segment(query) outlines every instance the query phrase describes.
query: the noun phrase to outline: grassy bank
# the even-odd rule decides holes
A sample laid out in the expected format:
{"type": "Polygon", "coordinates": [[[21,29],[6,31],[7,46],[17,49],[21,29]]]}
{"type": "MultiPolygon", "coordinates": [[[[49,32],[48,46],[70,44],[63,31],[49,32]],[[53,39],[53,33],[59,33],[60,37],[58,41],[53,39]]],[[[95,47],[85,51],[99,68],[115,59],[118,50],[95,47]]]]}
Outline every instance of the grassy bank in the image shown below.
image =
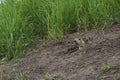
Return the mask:
{"type": "Polygon", "coordinates": [[[19,1],[13,0],[6,0],[5,2],[0,4],[0,59],[2,59],[4,57],[8,58],[6,59],[18,58],[24,55],[23,49],[24,47],[29,44],[33,41],[33,37],[38,36],[39,36],[42,38],[54,38],[64,36],[62,35],[66,34],[81,30],[87,30],[93,28],[98,29],[100,28],[101,29],[108,25],[110,25],[111,22],[118,21],[120,20],[120,1],[118,0],[17,0],[19,1]]]}

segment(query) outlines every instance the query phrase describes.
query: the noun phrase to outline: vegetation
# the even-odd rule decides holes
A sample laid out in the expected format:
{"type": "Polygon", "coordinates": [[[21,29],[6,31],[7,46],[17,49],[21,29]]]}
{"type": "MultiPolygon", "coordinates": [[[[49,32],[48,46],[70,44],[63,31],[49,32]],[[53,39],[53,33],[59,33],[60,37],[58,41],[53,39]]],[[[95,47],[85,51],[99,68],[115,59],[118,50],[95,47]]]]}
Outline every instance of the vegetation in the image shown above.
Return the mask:
{"type": "Polygon", "coordinates": [[[59,78],[61,77],[59,76],[57,76],[53,75],[53,76],[47,73],[46,75],[45,73],[44,79],[39,79],[42,80],[63,80],[59,78]]]}
{"type": "Polygon", "coordinates": [[[120,15],[119,17],[120,11],[120,0],[5,0],[7,1],[2,1],[0,5],[0,59],[2,59],[4,57],[8,59],[9,60],[13,58],[18,58],[22,56],[23,56],[24,53],[23,48],[29,44],[33,41],[34,37],[38,36],[42,38],[52,38],[61,37],[65,34],[71,33],[77,31],[83,30],[87,30],[93,28],[98,29],[102,29],[106,26],[111,24],[109,23],[120,20],[120,15]]]}
{"type": "MultiPolygon", "coordinates": [[[[19,72],[21,73],[16,73],[16,75],[14,75],[14,76],[10,74],[6,74],[1,72],[0,75],[0,80],[26,80],[27,79],[25,75],[26,74],[19,72]]],[[[60,80],[62,79],[58,79],[56,76],[52,76],[48,74],[45,74],[45,75],[43,79],[38,79],[41,80],[60,80]]]]}
{"type": "Polygon", "coordinates": [[[112,68],[112,65],[108,63],[103,63],[100,69],[99,70],[100,73],[104,73],[108,71],[112,68]]]}
{"type": "Polygon", "coordinates": [[[17,78],[15,79],[20,80],[26,80],[25,77],[26,76],[22,73],[21,73],[15,77],[17,78]]]}
{"type": "Polygon", "coordinates": [[[2,72],[0,72],[0,80],[26,80],[25,75],[23,73],[19,73],[18,75],[18,73],[15,75],[13,77],[12,73],[10,74],[6,74],[2,72]]]}

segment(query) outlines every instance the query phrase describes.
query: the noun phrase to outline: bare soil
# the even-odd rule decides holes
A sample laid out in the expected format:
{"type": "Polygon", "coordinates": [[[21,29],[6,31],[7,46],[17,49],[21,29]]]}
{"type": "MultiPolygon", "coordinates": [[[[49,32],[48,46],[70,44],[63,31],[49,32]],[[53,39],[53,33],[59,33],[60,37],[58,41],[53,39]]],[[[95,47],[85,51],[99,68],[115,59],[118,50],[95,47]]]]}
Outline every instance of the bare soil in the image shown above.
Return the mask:
{"type": "Polygon", "coordinates": [[[74,43],[74,39],[80,37],[80,35],[79,33],[75,33],[67,35],[60,39],[54,40],[47,40],[46,42],[46,46],[41,47],[42,41],[39,39],[35,39],[37,40],[33,43],[31,49],[33,50],[27,49],[26,49],[29,54],[24,57],[24,58],[17,60],[13,60],[0,65],[1,80],[16,80],[15,77],[19,73],[24,73],[26,80],[40,80],[47,74],[60,78],[60,80],[120,80],[120,24],[115,24],[110,27],[100,31],[92,30],[85,32],[84,33],[83,37],[91,37],[92,39],[92,43],[86,45],[82,50],[78,50],[78,46],[74,43]]]}

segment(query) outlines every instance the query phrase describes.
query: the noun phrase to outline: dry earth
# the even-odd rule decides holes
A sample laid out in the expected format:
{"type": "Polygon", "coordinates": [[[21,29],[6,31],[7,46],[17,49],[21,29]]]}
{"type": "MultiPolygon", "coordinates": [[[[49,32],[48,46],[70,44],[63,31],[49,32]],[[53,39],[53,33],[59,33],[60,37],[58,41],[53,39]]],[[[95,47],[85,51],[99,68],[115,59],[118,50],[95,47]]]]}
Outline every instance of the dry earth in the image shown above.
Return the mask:
{"type": "Polygon", "coordinates": [[[18,73],[24,73],[26,80],[41,80],[42,77],[46,74],[54,75],[54,77],[57,77],[61,79],[59,80],[120,80],[120,24],[116,24],[112,26],[101,31],[92,30],[84,33],[83,37],[91,37],[92,39],[92,43],[87,44],[82,50],[78,50],[78,46],[74,43],[74,38],[78,38],[81,36],[77,33],[71,34],[65,36],[61,39],[51,41],[47,40],[46,43],[47,43],[46,46],[42,47],[40,46],[41,42],[38,38],[33,44],[32,47],[32,51],[29,51],[29,55],[27,55],[23,58],[18,60],[13,60],[0,65],[1,80],[16,80],[15,77],[18,73]]]}

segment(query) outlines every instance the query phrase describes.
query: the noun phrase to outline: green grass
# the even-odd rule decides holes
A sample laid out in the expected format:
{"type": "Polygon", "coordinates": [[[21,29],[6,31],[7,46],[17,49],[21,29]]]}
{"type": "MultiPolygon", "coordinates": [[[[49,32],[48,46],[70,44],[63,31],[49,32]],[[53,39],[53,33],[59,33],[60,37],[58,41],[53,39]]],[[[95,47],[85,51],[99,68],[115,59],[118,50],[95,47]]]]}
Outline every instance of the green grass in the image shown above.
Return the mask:
{"type": "Polygon", "coordinates": [[[18,58],[23,56],[24,54],[24,50],[23,52],[24,47],[28,45],[32,42],[34,37],[37,36],[41,37],[41,39],[46,38],[51,38],[55,39],[57,37],[61,37],[65,34],[71,33],[76,31],[85,30],[85,31],[90,29],[93,28],[98,29],[102,29],[109,25],[110,25],[111,22],[118,21],[120,20],[120,15],[119,17],[120,11],[120,1],[118,0],[17,0],[7,0],[0,4],[0,58],[1,60],[4,56],[5,57],[9,60],[13,58],[18,58]]]}
{"type": "Polygon", "coordinates": [[[54,76],[47,74],[45,74],[44,79],[39,79],[42,80],[63,80],[57,77],[59,76],[54,76]]]}
{"type": "MultiPolygon", "coordinates": [[[[27,80],[26,74],[22,72],[13,74],[11,73],[7,74],[0,72],[0,80],[27,80]]],[[[37,79],[40,80],[63,80],[57,77],[58,76],[53,76],[49,74],[45,74],[45,76],[41,79],[37,79]]],[[[30,76],[29,75],[29,77],[30,77],[30,76]]]]}
{"type": "Polygon", "coordinates": [[[15,79],[20,80],[26,80],[25,75],[22,73],[21,73],[15,77],[17,78],[15,79]]]}
{"type": "Polygon", "coordinates": [[[103,63],[99,70],[100,73],[104,73],[108,71],[112,68],[112,65],[108,63],[103,63]]]}
{"type": "Polygon", "coordinates": [[[26,80],[25,74],[24,74],[20,72],[19,75],[17,72],[16,75],[12,75],[14,74],[10,73],[11,74],[0,72],[0,80],[26,80]]]}

